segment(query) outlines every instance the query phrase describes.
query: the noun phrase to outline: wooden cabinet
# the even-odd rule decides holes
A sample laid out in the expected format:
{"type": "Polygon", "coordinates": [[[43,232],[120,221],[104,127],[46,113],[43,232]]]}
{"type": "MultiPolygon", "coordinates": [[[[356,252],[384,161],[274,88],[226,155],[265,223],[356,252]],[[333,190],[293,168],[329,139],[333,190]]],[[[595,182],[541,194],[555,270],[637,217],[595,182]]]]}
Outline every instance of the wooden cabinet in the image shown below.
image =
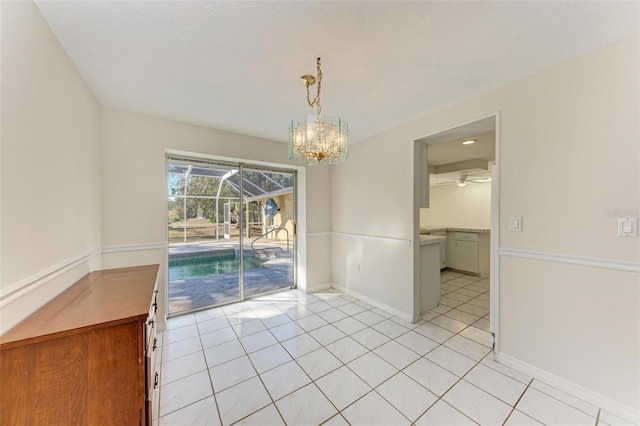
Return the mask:
{"type": "Polygon", "coordinates": [[[0,338],[0,418],[3,425],[70,425],[151,425],[151,408],[156,377],[155,364],[155,314],[157,307],[157,281],[158,265],[145,266],[99,271],[89,274],[55,298],[0,338]]]}

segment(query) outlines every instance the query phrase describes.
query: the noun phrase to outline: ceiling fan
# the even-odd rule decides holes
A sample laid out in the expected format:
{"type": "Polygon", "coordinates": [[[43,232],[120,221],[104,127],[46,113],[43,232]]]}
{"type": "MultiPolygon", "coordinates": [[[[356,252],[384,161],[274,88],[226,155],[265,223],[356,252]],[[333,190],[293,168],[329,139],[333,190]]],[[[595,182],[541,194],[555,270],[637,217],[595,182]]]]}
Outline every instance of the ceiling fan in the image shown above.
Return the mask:
{"type": "Polygon", "coordinates": [[[431,175],[430,178],[430,184],[436,186],[457,184],[458,186],[463,187],[470,183],[477,184],[491,182],[491,178],[490,174],[486,173],[471,174],[465,173],[459,173],[461,174],[431,175]]]}
{"type": "Polygon", "coordinates": [[[491,182],[491,176],[485,177],[470,178],[469,175],[465,174],[461,174],[458,178],[456,182],[458,186],[463,187],[467,185],[469,183],[475,183],[475,184],[491,182]]]}

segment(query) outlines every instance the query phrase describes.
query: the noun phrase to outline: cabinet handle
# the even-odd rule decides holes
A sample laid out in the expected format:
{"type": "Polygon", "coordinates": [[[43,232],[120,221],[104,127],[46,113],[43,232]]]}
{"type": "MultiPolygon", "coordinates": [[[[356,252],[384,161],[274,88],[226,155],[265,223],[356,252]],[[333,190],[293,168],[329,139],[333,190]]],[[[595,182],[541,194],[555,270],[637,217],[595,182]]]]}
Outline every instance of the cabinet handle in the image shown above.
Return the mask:
{"type": "Polygon", "coordinates": [[[154,312],[156,312],[158,307],[157,301],[154,301],[153,305],[152,305],[154,308],[154,312]]]}
{"type": "Polygon", "coordinates": [[[155,351],[155,350],[157,346],[157,338],[154,337],[152,350],[155,351]]]}
{"type": "Polygon", "coordinates": [[[154,322],[153,320],[149,320],[147,324],[152,328],[154,327],[154,322]]]}
{"type": "Polygon", "coordinates": [[[158,380],[159,376],[158,372],[155,372],[154,383],[154,389],[157,388],[158,384],[158,380]]]}

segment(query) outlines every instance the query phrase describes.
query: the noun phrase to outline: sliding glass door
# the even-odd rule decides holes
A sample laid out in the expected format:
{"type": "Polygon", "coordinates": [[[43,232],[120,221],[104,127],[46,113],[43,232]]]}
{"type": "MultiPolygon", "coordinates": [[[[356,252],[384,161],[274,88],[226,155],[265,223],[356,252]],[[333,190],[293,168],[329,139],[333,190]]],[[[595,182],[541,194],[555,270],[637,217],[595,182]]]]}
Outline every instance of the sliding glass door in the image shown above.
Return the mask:
{"type": "Polygon", "coordinates": [[[168,282],[169,316],[237,301],[268,292],[295,286],[295,171],[268,169],[242,164],[216,162],[168,156],[167,160],[168,228],[169,253],[168,260],[168,282]]]}

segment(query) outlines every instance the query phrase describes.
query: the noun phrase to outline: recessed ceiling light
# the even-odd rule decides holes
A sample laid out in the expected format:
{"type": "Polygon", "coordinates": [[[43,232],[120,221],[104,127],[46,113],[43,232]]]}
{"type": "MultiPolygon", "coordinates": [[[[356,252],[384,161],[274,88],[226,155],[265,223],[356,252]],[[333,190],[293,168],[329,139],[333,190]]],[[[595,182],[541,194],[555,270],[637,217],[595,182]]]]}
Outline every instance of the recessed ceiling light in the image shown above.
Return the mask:
{"type": "Polygon", "coordinates": [[[469,145],[474,143],[478,141],[476,140],[467,140],[461,143],[464,145],[469,145]]]}

